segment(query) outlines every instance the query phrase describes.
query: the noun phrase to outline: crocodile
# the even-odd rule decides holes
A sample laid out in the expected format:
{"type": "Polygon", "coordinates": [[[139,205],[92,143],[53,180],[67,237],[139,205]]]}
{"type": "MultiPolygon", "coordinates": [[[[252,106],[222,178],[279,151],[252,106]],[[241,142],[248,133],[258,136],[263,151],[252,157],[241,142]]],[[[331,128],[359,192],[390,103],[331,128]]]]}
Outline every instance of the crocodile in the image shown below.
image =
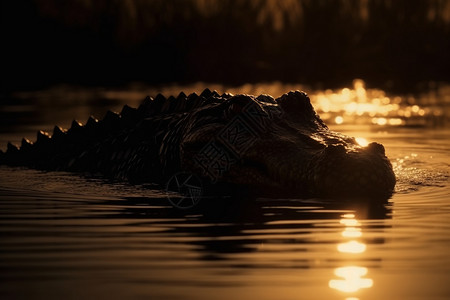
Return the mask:
{"type": "Polygon", "coordinates": [[[80,172],[133,183],[155,183],[163,185],[180,172],[194,176],[210,187],[222,187],[221,192],[231,190],[261,195],[332,198],[337,197],[363,197],[387,199],[393,194],[396,180],[390,161],[386,156],[384,146],[375,142],[362,146],[352,137],[330,130],[315,111],[306,93],[299,91],[291,91],[275,99],[269,95],[223,94],[207,89],[200,94],[194,93],[168,97],[158,94],[155,98],[147,97],[137,109],[125,105],[120,113],[108,111],[101,121],[91,116],[84,125],[75,120],[67,131],[55,125],[52,135],[40,130],[34,143],[24,138],[19,147],[8,142],[6,152],[0,152],[0,165],[19,166],[44,170],[80,172]]]}

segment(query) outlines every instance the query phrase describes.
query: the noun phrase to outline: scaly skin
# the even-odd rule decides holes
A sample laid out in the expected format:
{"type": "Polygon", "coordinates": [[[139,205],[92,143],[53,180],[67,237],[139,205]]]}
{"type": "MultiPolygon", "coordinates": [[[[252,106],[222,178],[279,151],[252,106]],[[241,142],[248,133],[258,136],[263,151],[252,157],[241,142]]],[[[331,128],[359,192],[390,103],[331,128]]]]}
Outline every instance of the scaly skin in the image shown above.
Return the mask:
{"type": "Polygon", "coordinates": [[[0,164],[50,170],[76,171],[91,174],[101,174],[107,177],[134,182],[154,182],[163,184],[176,173],[183,172],[193,174],[211,186],[233,186],[259,195],[325,197],[366,197],[387,198],[394,192],[395,176],[382,144],[374,143],[362,148],[353,138],[329,130],[313,109],[306,94],[298,91],[285,94],[276,100],[266,94],[259,96],[220,94],[206,90],[201,95],[181,93],[177,98],[158,95],[155,99],[147,98],[138,110],[125,106],[120,115],[109,112],[101,122],[92,118],[83,126],[74,121],[71,128],[65,131],[56,126],[51,139],[48,134],[39,132],[35,144],[23,139],[20,149],[9,143],[7,153],[0,154],[0,164]]]}

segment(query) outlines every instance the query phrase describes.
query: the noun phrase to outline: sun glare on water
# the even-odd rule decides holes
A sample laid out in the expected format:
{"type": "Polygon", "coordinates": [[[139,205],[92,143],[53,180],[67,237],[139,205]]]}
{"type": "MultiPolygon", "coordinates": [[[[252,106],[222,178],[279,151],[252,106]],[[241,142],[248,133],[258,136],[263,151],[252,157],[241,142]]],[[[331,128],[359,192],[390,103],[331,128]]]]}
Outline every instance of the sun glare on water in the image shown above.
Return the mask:
{"type": "MultiPolygon", "coordinates": [[[[368,273],[367,267],[350,264],[334,269],[334,274],[337,278],[330,279],[327,285],[331,288],[341,292],[351,294],[357,292],[361,289],[371,288],[373,285],[373,280],[365,277],[368,273]]],[[[366,244],[365,244],[355,239],[360,238],[363,236],[361,224],[353,213],[348,213],[341,216],[339,223],[344,226],[341,236],[345,241],[337,245],[337,251],[351,261],[359,257],[367,250],[366,244]]],[[[358,298],[352,296],[354,295],[348,295],[347,300],[357,300],[358,298]]]]}
{"type": "Polygon", "coordinates": [[[364,147],[368,145],[370,143],[367,140],[367,139],[360,137],[356,137],[355,139],[356,141],[359,145],[364,147]]]}
{"type": "Polygon", "coordinates": [[[355,292],[363,288],[370,288],[373,284],[373,280],[368,278],[363,278],[363,276],[367,274],[368,270],[364,267],[352,266],[348,266],[335,269],[334,274],[339,277],[344,279],[334,279],[329,281],[329,287],[336,289],[343,292],[355,292]]]}
{"type": "Polygon", "coordinates": [[[406,97],[394,96],[388,96],[383,90],[377,89],[366,89],[364,81],[360,79],[354,79],[352,88],[343,88],[339,90],[334,90],[328,89],[324,91],[317,91],[310,94],[311,101],[323,120],[337,125],[348,124],[363,124],[383,126],[424,125],[428,122],[437,123],[441,122],[443,114],[442,109],[429,105],[437,101],[433,95],[428,95],[417,98],[410,96],[406,97]]]}

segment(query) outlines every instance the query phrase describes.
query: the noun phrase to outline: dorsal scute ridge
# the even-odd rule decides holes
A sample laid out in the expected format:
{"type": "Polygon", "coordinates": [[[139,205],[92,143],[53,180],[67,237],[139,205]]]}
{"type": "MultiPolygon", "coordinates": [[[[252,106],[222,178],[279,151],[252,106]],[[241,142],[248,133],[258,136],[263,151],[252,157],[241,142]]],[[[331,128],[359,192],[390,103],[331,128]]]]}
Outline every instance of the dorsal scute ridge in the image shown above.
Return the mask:
{"type": "Polygon", "coordinates": [[[62,129],[61,127],[55,125],[53,130],[52,139],[53,140],[57,140],[63,138],[66,134],[67,131],[62,129]]]}
{"type": "Polygon", "coordinates": [[[44,145],[46,144],[50,141],[50,137],[48,133],[41,130],[37,132],[37,138],[35,144],[37,146],[44,145]]]}
{"type": "Polygon", "coordinates": [[[81,128],[83,125],[78,121],[74,119],[71,124],[71,128],[69,129],[73,129],[71,130],[81,128]]]}
{"type": "Polygon", "coordinates": [[[151,107],[155,101],[154,99],[148,96],[142,101],[142,102],[137,109],[138,113],[141,115],[149,115],[150,113],[151,107]]]}
{"type": "Polygon", "coordinates": [[[19,149],[18,148],[18,147],[10,142],[8,142],[7,145],[7,149],[6,153],[9,154],[13,154],[17,153],[19,149]]]}
{"type": "Polygon", "coordinates": [[[31,141],[26,138],[22,138],[21,142],[21,146],[20,149],[22,150],[27,149],[33,145],[31,141]]]}
{"type": "Polygon", "coordinates": [[[131,107],[126,104],[122,107],[121,113],[120,111],[120,116],[121,114],[122,118],[127,117],[128,114],[136,112],[137,109],[131,107]]]}
{"type": "Polygon", "coordinates": [[[131,106],[125,105],[124,105],[120,113],[121,118],[125,126],[130,126],[131,124],[135,124],[138,120],[139,118],[138,113],[138,109],[130,107],[131,106]]]}
{"type": "Polygon", "coordinates": [[[91,115],[87,120],[85,124],[85,128],[89,130],[97,127],[99,122],[96,118],[91,115]]]}
{"type": "Polygon", "coordinates": [[[116,112],[114,112],[110,110],[108,110],[105,114],[104,119],[103,117],[102,122],[110,123],[111,122],[118,122],[120,120],[121,116],[116,112]]]}
{"type": "Polygon", "coordinates": [[[174,109],[178,101],[177,100],[174,96],[169,96],[164,102],[161,108],[160,113],[172,113],[176,111],[174,109]]]}
{"type": "Polygon", "coordinates": [[[194,92],[190,94],[186,97],[186,100],[189,100],[190,99],[199,97],[199,95],[195,92],[194,92]]]}
{"type": "MultiPolygon", "coordinates": [[[[158,93],[154,99],[152,100],[156,102],[160,101],[162,102],[166,100],[166,98],[163,94],[159,93],[158,93]]],[[[150,97],[148,95],[146,99],[153,99],[150,97]]]]}
{"type": "Polygon", "coordinates": [[[205,88],[201,94],[199,95],[201,96],[205,98],[206,98],[210,97],[212,93],[209,88],[205,88]]]}
{"type": "MultiPolygon", "coordinates": [[[[221,94],[217,91],[206,88],[199,94],[195,92],[187,94],[182,91],[175,96],[171,96],[167,97],[160,93],[153,98],[148,95],[136,109],[125,104],[119,113],[108,111],[100,121],[92,116],[88,118],[84,125],[76,120],[72,120],[70,128],[64,129],[58,126],[54,126],[51,136],[47,132],[39,131],[35,143],[23,139],[19,150],[39,148],[48,146],[52,147],[67,143],[71,144],[76,143],[85,143],[90,141],[104,138],[117,130],[127,130],[136,126],[136,124],[146,118],[149,118],[166,115],[170,118],[169,114],[185,113],[203,107],[203,106],[221,102],[234,96],[233,94],[225,92],[221,94]]],[[[14,153],[14,146],[9,146],[12,150],[14,153]]]]}
{"type": "Polygon", "coordinates": [[[177,97],[176,97],[178,101],[185,100],[186,100],[187,96],[186,95],[182,90],[177,97]]]}
{"type": "Polygon", "coordinates": [[[210,97],[220,97],[220,95],[215,89],[213,92],[212,90],[210,97]]]}
{"type": "Polygon", "coordinates": [[[104,133],[111,133],[116,131],[122,128],[121,116],[117,113],[110,110],[108,110],[105,114],[104,118],[99,122],[101,129],[104,133]]]}
{"type": "Polygon", "coordinates": [[[220,97],[226,99],[230,98],[234,96],[232,93],[225,92],[221,95],[220,96],[220,97]]]}
{"type": "Polygon", "coordinates": [[[160,93],[157,94],[154,98],[147,96],[137,110],[141,118],[149,117],[161,114],[169,114],[187,112],[211,103],[215,103],[234,96],[228,93],[219,94],[216,90],[212,91],[206,88],[200,95],[194,92],[187,95],[183,92],[180,92],[177,96],[171,95],[167,97],[160,93]]]}
{"type": "Polygon", "coordinates": [[[71,124],[71,126],[67,131],[67,132],[66,136],[71,139],[77,137],[77,138],[82,135],[84,127],[79,121],[75,120],[73,120],[71,124]]]}

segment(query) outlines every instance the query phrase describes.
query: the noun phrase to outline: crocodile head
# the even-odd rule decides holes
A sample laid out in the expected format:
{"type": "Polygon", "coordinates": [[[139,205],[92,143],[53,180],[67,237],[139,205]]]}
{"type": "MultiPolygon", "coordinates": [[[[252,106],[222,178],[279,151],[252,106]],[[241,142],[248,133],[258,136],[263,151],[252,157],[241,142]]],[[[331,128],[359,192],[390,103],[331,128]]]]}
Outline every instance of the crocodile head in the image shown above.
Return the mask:
{"type": "Polygon", "coordinates": [[[308,97],[305,93],[296,91],[285,94],[277,99],[264,95],[257,97],[246,95],[228,96],[214,104],[202,107],[190,115],[181,142],[181,160],[182,168],[198,175],[214,183],[219,182],[229,183],[239,186],[250,187],[254,192],[263,194],[330,197],[388,197],[392,194],[395,184],[395,176],[383,146],[377,143],[372,143],[365,147],[358,144],[354,138],[329,130],[313,109],[308,97]]]}

